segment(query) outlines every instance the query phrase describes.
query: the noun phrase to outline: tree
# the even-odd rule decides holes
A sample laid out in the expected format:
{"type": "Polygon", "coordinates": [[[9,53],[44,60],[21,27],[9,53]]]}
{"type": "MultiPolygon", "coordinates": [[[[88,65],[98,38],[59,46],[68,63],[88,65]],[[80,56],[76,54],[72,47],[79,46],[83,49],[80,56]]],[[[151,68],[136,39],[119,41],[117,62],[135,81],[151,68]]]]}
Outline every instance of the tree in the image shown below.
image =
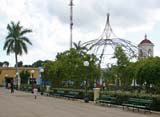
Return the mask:
{"type": "Polygon", "coordinates": [[[21,82],[23,84],[27,84],[30,77],[30,73],[27,71],[22,70],[24,71],[20,72],[21,82]]]}
{"type": "Polygon", "coordinates": [[[86,52],[83,52],[89,50],[85,47],[87,46],[83,46],[82,47],[81,42],[80,40],[77,44],[75,43],[73,43],[74,46],[77,51],[81,53],[79,54],[84,54],[86,52]]]}
{"type": "MultiPolygon", "coordinates": [[[[21,61],[19,62],[18,63],[18,67],[23,67],[23,62],[21,61]]],[[[16,64],[15,65],[16,67],[16,64]]]]}
{"type": "Polygon", "coordinates": [[[116,69],[116,77],[119,78],[121,79],[119,80],[121,80],[123,84],[121,85],[128,86],[128,80],[126,76],[126,71],[125,73],[126,68],[129,63],[129,62],[128,58],[124,52],[122,47],[121,46],[117,46],[115,50],[113,58],[116,58],[117,60],[116,67],[115,71],[116,69]]]}
{"type": "Polygon", "coordinates": [[[39,60],[35,62],[31,65],[34,67],[41,67],[43,65],[43,61],[41,60],[39,60]]]}
{"type": "MultiPolygon", "coordinates": [[[[133,79],[134,81],[138,78],[136,78],[137,70],[137,63],[131,62],[126,66],[125,73],[125,75],[130,86],[132,82],[133,79]]],[[[135,85],[136,85],[135,83],[134,87],[135,89],[135,85]]]]}
{"type": "MultiPolygon", "coordinates": [[[[7,25],[8,35],[6,37],[5,43],[3,49],[6,50],[8,56],[10,53],[14,53],[15,54],[16,68],[16,73],[18,73],[18,57],[16,56],[21,55],[23,54],[23,52],[27,53],[28,52],[27,45],[28,44],[32,45],[32,44],[29,39],[24,35],[31,32],[33,32],[29,29],[24,29],[23,26],[20,25],[20,21],[19,23],[18,21],[16,25],[14,22],[10,22],[12,23],[7,25]]],[[[18,77],[17,75],[16,77],[18,77]]]]}
{"type": "Polygon", "coordinates": [[[141,60],[136,63],[138,64],[137,67],[138,65],[137,70],[137,75],[136,73],[138,83],[142,86],[144,83],[148,92],[150,88],[150,85],[153,85],[155,87],[159,87],[160,90],[160,71],[159,73],[160,69],[160,58],[158,57],[154,57],[156,58],[146,58],[141,60]]]}
{"type": "Polygon", "coordinates": [[[3,65],[3,62],[0,62],[0,67],[4,66],[3,65]]]}
{"type": "Polygon", "coordinates": [[[34,67],[39,67],[44,66],[42,65],[48,62],[50,62],[50,60],[41,61],[43,60],[39,60],[35,62],[31,65],[34,67]]]}
{"type": "Polygon", "coordinates": [[[8,67],[9,66],[9,62],[8,61],[4,61],[3,64],[4,64],[8,67]]]}
{"type": "Polygon", "coordinates": [[[124,66],[128,65],[129,61],[128,58],[124,52],[121,46],[117,46],[115,50],[113,58],[116,58],[117,60],[117,66],[124,66]]]}
{"type": "Polygon", "coordinates": [[[90,85],[90,86],[94,86],[92,85],[94,81],[94,80],[99,78],[100,72],[99,68],[95,65],[97,59],[96,59],[95,55],[90,55],[85,53],[85,55],[83,56],[80,55],[79,51],[77,51],[77,50],[73,48],[69,50],[62,53],[58,53],[54,62],[48,62],[48,63],[44,65],[44,71],[45,79],[46,79],[52,82],[55,87],[55,85],[60,86],[62,86],[62,82],[69,81],[74,82],[74,88],[80,88],[80,84],[85,80],[86,80],[86,69],[84,65],[83,66],[83,62],[87,60],[88,61],[90,62],[87,73],[88,73],[88,77],[87,77],[89,81],[90,85]]]}
{"type": "Polygon", "coordinates": [[[43,67],[44,67],[44,76],[46,77],[42,77],[43,79],[43,80],[51,82],[55,87],[59,87],[60,86],[61,76],[63,74],[60,70],[60,68],[61,68],[59,63],[54,61],[50,61],[46,63],[45,63],[43,67]]]}
{"type": "Polygon", "coordinates": [[[23,65],[23,67],[32,67],[32,65],[23,65]]]}
{"type": "Polygon", "coordinates": [[[106,69],[103,74],[104,74],[104,78],[106,78],[103,80],[107,81],[108,84],[111,84],[109,83],[114,84],[115,83],[116,75],[114,74],[118,74],[116,72],[116,66],[114,65],[112,65],[106,69]]]}

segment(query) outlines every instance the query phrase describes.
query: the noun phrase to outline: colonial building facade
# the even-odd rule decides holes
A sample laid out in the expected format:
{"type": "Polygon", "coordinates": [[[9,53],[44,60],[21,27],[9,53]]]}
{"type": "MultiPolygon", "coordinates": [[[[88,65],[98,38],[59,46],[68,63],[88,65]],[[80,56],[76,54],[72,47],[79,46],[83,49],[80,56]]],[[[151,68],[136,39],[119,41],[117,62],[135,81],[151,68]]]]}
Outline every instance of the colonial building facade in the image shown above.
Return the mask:
{"type": "MultiPolygon", "coordinates": [[[[6,76],[7,77],[15,79],[16,73],[16,69],[13,67],[0,67],[0,85],[2,86],[5,81],[6,76]]],[[[18,69],[19,73],[24,70],[25,71],[29,71],[27,72],[31,73],[31,77],[33,74],[33,78],[38,78],[39,76],[39,69],[35,67],[31,68],[33,67],[19,67],[18,69]],[[31,72],[34,70],[34,73],[31,72]]]]}

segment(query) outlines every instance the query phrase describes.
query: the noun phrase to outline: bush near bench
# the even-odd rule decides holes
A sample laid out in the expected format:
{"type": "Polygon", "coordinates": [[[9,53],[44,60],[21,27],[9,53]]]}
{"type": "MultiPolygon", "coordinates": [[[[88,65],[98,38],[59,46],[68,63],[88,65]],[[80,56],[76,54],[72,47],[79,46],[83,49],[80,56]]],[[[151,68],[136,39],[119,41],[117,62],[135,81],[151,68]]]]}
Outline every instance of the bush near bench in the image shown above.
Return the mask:
{"type": "Polygon", "coordinates": [[[104,93],[100,93],[102,94],[109,95],[115,97],[117,97],[117,102],[116,100],[117,104],[118,105],[122,105],[123,103],[124,102],[130,98],[133,98],[146,99],[150,100],[151,98],[153,101],[153,102],[151,106],[151,109],[156,111],[160,111],[160,95],[145,94],[141,93],[134,93],[122,91],[108,91],[104,93]]]}
{"type": "MultiPolygon", "coordinates": [[[[153,101],[153,105],[152,103],[151,109],[156,111],[160,111],[160,95],[142,94],[144,93],[136,93],[124,91],[101,91],[101,94],[99,95],[103,94],[115,97],[117,97],[116,100],[117,98],[116,104],[118,105],[122,105],[123,103],[124,102],[130,98],[137,98],[148,99],[152,99],[153,101]]],[[[85,90],[83,89],[77,89],[61,88],[53,88],[51,89],[56,91],[59,90],[63,90],[65,93],[66,94],[70,91],[78,91],[79,93],[79,99],[84,99],[85,94],[85,90]]],[[[93,101],[94,97],[94,95],[93,90],[88,90],[88,96],[90,101],[93,101]]]]}
{"type": "MultiPolygon", "coordinates": [[[[81,89],[75,89],[61,88],[51,88],[51,91],[54,91],[55,93],[60,90],[63,91],[64,91],[64,95],[65,95],[72,91],[75,92],[79,92],[79,97],[78,95],[79,99],[84,99],[85,95],[85,90],[81,89]]],[[[88,93],[89,100],[93,101],[93,91],[91,90],[89,90],[88,93]]]]}

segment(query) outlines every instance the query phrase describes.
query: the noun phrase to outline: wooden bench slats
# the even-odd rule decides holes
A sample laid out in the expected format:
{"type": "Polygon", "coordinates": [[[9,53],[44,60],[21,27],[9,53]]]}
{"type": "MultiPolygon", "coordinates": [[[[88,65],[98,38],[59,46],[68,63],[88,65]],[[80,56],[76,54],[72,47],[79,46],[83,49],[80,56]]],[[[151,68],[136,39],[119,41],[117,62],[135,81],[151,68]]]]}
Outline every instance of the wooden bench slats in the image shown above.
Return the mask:
{"type": "Polygon", "coordinates": [[[101,95],[99,99],[96,101],[99,103],[104,104],[102,103],[107,104],[116,104],[116,99],[118,98],[106,95],[101,95]]]}
{"type": "Polygon", "coordinates": [[[78,98],[79,94],[79,92],[69,91],[68,94],[64,95],[64,97],[71,98],[78,98]]]}
{"type": "Polygon", "coordinates": [[[144,99],[134,98],[129,98],[128,101],[122,104],[124,110],[124,107],[130,107],[137,108],[139,110],[140,109],[149,110],[151,113],[151,105],[153,101],[151,100],[144,99]]]}

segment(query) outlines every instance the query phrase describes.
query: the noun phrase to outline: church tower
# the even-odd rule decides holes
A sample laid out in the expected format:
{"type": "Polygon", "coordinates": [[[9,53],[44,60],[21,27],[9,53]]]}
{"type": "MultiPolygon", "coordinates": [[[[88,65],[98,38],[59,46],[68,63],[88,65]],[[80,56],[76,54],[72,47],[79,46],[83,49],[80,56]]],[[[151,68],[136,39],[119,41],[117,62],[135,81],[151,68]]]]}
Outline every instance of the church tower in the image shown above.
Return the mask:
{"type": "Polygon", "coordinates": [[[145,39],[141,41],[139,45],[138,46],[138,59],[150,57],[153,57],[153,54],[154,50],[153,49],[154,45],[151,41],[147,39],[147,35],[145,33],[145,39]]]}

